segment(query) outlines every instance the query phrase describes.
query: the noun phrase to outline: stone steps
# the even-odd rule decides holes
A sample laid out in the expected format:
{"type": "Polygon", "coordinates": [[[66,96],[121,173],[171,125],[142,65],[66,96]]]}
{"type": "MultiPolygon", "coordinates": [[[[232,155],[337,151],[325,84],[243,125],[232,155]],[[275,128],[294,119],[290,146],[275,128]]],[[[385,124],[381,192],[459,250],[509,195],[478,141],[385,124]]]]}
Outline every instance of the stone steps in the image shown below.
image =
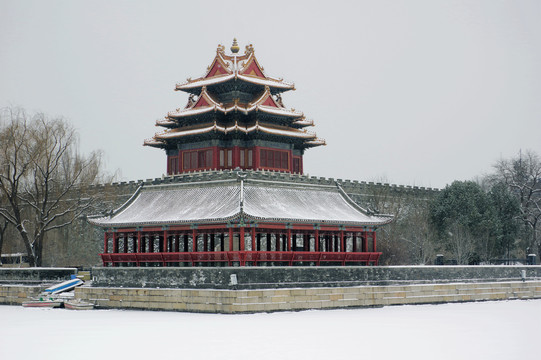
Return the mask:
{"type": "Polygon", "coordinates": [[[80,279],[84,281],[90,281],[91,279],[91,272],[89,271],[78,271],[77,276],[80,279]]]}

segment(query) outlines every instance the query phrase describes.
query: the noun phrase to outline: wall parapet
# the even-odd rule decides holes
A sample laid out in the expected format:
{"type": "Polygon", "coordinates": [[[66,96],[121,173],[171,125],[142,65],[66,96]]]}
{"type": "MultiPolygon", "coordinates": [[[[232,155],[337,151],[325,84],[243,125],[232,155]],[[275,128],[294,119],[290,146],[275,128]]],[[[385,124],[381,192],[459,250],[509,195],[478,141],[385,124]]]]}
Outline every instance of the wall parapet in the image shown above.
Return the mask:
{"type": "Polygon", "coordinates": [[[223,289],[257,289],[358,286],[365,285],[387,285],[462,282],[491,282],[520,280],[523,269],[528,279],[541,279],[541,266],[376,266],[350,266],[346,267],[336,266],[312,267],[293,266],[291,267],[137,267],[97,267],[92,269],[93,286],[102,287],[172,288],[223,289]],[[231,281],[234,275],[235,281],[231,281]]]}
{"type": "Polygon", "coordinates": [[[41,267],[29,268],[0,268],[0,284],[37,284],[45,282],[65,281],[70,279],[71,275],[77,275],[77,268],[45,268],[41,267]]]}

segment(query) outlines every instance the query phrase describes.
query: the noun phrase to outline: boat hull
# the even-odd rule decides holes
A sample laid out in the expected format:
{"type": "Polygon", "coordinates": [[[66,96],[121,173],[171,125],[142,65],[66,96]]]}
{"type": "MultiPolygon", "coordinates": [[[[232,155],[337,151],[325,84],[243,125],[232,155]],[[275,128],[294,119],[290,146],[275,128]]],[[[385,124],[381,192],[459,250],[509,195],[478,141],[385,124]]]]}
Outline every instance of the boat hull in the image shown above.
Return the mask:
{"type": "Polygon", "coordinates": [[[64,307],[67,309],[74,310],[89,310],[94,309],[94,304],[81,302],[73,302],[69,301],[64,303],[64,307]]]}
{"type": "Polygon", "coordinates": [[[53,300],[33,300],[31,301],[23,302],[22,305],[24,307],[29,307],[48,308],[57,308],[62,306],[63,305],[63,301],[53,300]]]}
{"type": "Polygon", "coordinates": [[[77,278],[75,278],[55,285],[44,290],[45,293],[52,294],[56,294],[67,291],[71,290],[76,287],[81,285],[85,282],[77,278]]]}

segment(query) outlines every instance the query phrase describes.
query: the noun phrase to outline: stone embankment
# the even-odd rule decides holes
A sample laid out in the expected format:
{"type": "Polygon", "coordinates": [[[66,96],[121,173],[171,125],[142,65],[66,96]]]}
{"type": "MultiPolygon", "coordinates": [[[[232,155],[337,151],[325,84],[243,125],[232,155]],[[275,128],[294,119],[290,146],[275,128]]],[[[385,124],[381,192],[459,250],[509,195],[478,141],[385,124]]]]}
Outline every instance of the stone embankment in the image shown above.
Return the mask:
{"type": "Polygon", "coordinates": [[[184,311],[214,313],[243,313],[304,310],[313,309],[330,309],[368,307],[394,305],[438,303],[541,298],[541,281],[509,282],[468,283],[394,286],[368,286],[346,287],[255,290],[209,290],[187,289],[160,289],[81,287],[76,289],[76,297],[98,304],[101,308],[111,308],[184,311]]]}
{"type": "MultiPolygon", "coordinates": [[[[102,308],[161,310],[215,313],[243,313],[368,307],[394,305],[521,299],[541,299],[541,266],[443,267],[351,267],[231,268],[100,268],[95,268],[92,272],[93,281],[75,290],[75,298],[95,303],[102,308]]],[[[0,304],[19,304],[35,296],[52,283],[65,280],[77,269],[41,269],[17,269],[20,279],[6,269],[0,269],[0,304]]]]}

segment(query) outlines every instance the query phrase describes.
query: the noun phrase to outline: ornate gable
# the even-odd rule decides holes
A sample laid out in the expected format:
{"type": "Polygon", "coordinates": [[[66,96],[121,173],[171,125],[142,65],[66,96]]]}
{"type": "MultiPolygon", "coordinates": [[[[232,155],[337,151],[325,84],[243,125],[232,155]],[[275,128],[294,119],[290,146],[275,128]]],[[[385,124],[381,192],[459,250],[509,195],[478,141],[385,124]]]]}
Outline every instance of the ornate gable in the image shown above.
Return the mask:
{"type": "Polygon", "coordinates": [[[232,74],[232,70],[230,69],[230,65],[224,61],[220,55],[220,48],[219,48],[216,56],[213,62],[208,68],[207,73],[204,78],[209,78],[222,75],[227,75],[232,74]]]}
{"type": "Polygon", "coordinates": [[[263,68],[259,65],[253,53],[251,53],[245,64],[239,72],[242,75],[246,75],[253,76],[265,79],[268,78],[264,75],[263,71],[263,68]]]}

